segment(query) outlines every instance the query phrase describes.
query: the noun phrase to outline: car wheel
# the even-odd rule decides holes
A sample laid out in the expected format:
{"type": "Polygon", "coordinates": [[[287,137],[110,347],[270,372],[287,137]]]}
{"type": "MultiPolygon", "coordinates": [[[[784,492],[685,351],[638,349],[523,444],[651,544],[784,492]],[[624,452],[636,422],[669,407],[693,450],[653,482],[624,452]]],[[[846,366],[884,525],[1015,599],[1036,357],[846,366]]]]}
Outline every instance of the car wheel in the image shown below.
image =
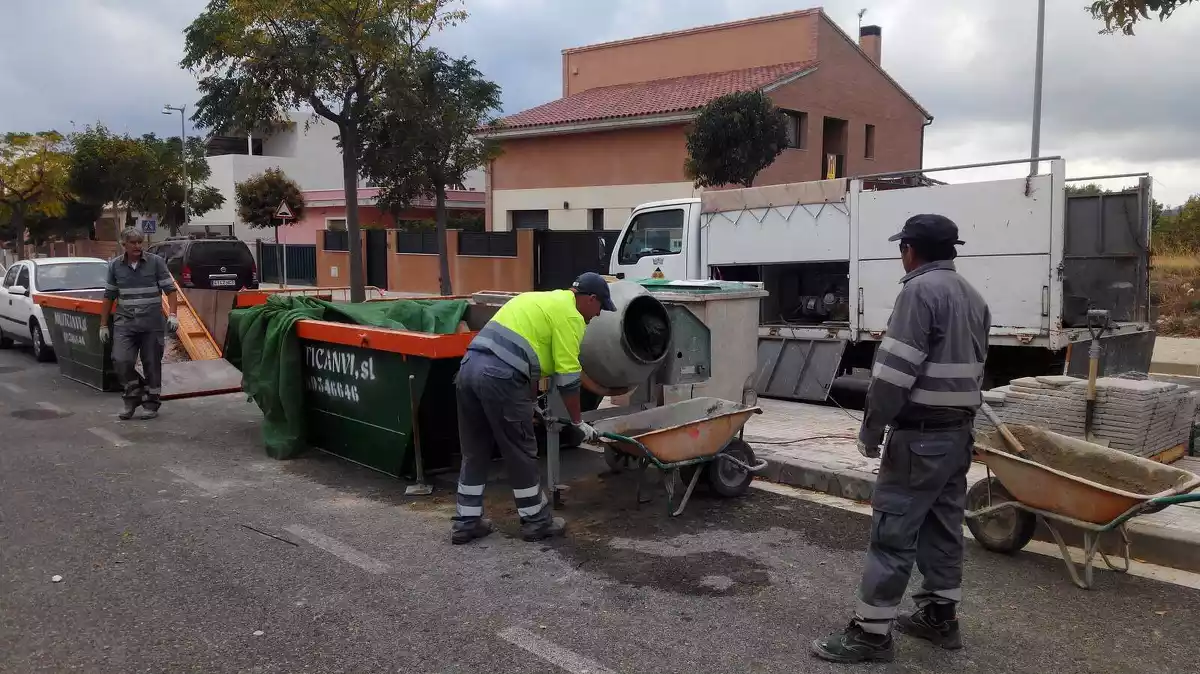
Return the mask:
{"type": "Polygon", "coordinates": [[[0,349],[8,349],[12,347],[14,343],[13,339],[9,337],[4,334],[2,329],[0,329],[0,349]]]}
{"type": "Polygon", "coordinates": [[[35,322],[31,324],[31,340],[35,359],[40,362],[48,362],[53,359],[54,355],[53,350],[49,347],[44,338],[43,332],[38,323],[35,322]]]}

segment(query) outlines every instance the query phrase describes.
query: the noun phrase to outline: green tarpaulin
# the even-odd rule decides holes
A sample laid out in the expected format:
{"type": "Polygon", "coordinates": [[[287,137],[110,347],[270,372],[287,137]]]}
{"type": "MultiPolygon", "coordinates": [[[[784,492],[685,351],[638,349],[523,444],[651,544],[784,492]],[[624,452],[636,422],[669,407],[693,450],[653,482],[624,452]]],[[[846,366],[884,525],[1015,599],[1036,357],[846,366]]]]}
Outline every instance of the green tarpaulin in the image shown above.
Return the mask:
{"type": "Polygon", "coordinates": [[[243,391],[258,404],[264,415],[263,434],[266,451],[273,458],[284,459],[293,457],[305,449],[304,388],[302,378],[302,353],[294,327],[299,320],[311,319],[438,334],[450,334],[455,332],[468,307],[467,300],[396,300],[354,304],[330,302],[307,296],[271,295],[264,305],[231,311],[225,349],[225,358],[243,373],[243,391]]]}

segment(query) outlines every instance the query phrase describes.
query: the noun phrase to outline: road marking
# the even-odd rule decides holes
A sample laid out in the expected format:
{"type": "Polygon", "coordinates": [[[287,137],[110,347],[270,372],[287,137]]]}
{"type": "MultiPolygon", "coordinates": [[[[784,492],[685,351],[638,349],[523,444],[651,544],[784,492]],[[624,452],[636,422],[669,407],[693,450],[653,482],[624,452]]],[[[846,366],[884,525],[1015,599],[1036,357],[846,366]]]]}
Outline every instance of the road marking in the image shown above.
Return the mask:
{"type": "Polygon", "coordinates": [[[527,630],[515,627],[511,627],[496,633],[500,638],[572,674],[614,674],[616,673],[591,659],[559,646],[527,630]]]}
{"type": "MultiPolygon", "coordinates": [[[[763,491],[864,515],[871,515],[872,511],[869,505],[821,493],[813,492],[785,485],[756,480],[750,486],[763,491]]],[[[1200,589],[1200,574],[1142,562],[1132,561],[1127,575],[1135,576],[1147,579],[1196,589],[1200,589]]],[[[1051,542],[1031,540],[1022,551],[1062,560],[1062,556],[1057,545],[1051,542]]],[[[1075,562],[1082,563],[1083,551],[1077,548],[1071,547],[1067,549],[1075,562]]],[[[968,528],[964,526],[963,530],[965,538],[974,539],[968,528]]],[[[1106,571],[1101,560],[1097,560],[1096,571],[1106,571]]]]}
{"type": "Polygon", "coordinates": [[[341,559],[370,573],[377,574],[382,574],[390,571],[390,566],[363,553],[348,545],[302,525],[291,525],[284,530],[329,553],[341,559]]]}
{"type": "Polygon", "coordinates": [[[64,409],[52,403],[48,402],[37,402],[36,405],[41,408],[61,415],[65,415],[69,413],[64,409]]]}
{"type": "Polygon", "coordinates": [[[18,395],[22,395],[26,393],[26,390],[22,387],[16,384],[4,382],[0,384],[0,385],[11,392],[18,395]]]}
{"type": "Polygon", "coordinates": [[[106,429],[93,427],[86,430],[117,447],[125,447],[131,445],[131,442],[122,438],[113,432],[106,429]]]}

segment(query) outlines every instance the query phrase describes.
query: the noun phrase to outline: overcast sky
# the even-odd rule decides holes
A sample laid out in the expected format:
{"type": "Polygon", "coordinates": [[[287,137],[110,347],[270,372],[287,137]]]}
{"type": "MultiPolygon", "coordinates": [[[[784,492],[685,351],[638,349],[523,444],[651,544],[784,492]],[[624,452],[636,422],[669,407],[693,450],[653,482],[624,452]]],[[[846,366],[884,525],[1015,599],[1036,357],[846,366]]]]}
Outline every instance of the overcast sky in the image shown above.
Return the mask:
{"type": "MultiPolygon", "coordinates": [[[[1200,100],[1200,53],[1193,41],[1200,33],[1200,6],[1182,9],[1166,23],[1147,22],[1134,37],[1097,35],[1098,26],[1082,8],[1085,0],[1050,0],[1047,21],[1042,155],[1065,155],[1070,176],[1149,170],[1155,176],[1155,197],[1173,205],[1200,191],[1200,126],[1195,121],[1200,100]]],[[[182,29],[204,8],[204,0],[0,0],[0,130],[70,129],[99,120],[120,132],[177,134],[178,121],[159,114],[163,102],[192,104],[196,98],[193,76],[177,67],[182,54],[182,29]]],[[[936,117],[927,137],[926,165],[931,167],[1029,156],[1036,13],[1034,0],[826,0],[825,11],[850,34],[856,34],[858,8],[868,8],[865,23],[883,26],[883,66],[936,117]]],[[[802,0],[468,0],[469,21],[438,36],[437,42],[451,54],[475,57],[484,73],[503,87],[506,112],[515,112],[556,98],[561,92],[561,48],[810,7],[802,0]]],[[[1021,174],[1019,168],[948,176],[954,180],[1021,174]]]]}

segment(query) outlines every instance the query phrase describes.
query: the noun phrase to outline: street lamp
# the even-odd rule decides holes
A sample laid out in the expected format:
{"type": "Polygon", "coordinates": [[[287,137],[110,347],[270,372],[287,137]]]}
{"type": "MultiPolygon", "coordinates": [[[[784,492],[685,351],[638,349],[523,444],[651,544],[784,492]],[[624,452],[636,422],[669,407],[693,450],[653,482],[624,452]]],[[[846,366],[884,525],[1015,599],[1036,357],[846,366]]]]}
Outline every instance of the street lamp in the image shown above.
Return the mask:
{"type": "MultiPolygon", "coordinates": [[[[1031,158],[1035,160],[1039,157],[1042,108],[1042,92],[1045,12],[1046,0],[1038,0],[1037,42],[1035,64],[1032,136],[1031,143],[1031,158]]],[[[1038,168],[1039,162],[1033,160],[1030,167],[1030,176],[1036,175],[1038,168]]]]}
{"type": "Polygon", "coordinates": [[[185,105],[177,107],[165,104],[162,110],[162,114],[167,115],[171,115],[177,112],[180,114],[181,124],[181,156],[183,176],[183,184],[184,192],[182,205],[183,209],[184,220],[183,224],[186,232],[186,228],[190,223],[190,219],[188,207],[189,189],[189,178],[186,165],[187,161],[185,120],[185,105]]]}

